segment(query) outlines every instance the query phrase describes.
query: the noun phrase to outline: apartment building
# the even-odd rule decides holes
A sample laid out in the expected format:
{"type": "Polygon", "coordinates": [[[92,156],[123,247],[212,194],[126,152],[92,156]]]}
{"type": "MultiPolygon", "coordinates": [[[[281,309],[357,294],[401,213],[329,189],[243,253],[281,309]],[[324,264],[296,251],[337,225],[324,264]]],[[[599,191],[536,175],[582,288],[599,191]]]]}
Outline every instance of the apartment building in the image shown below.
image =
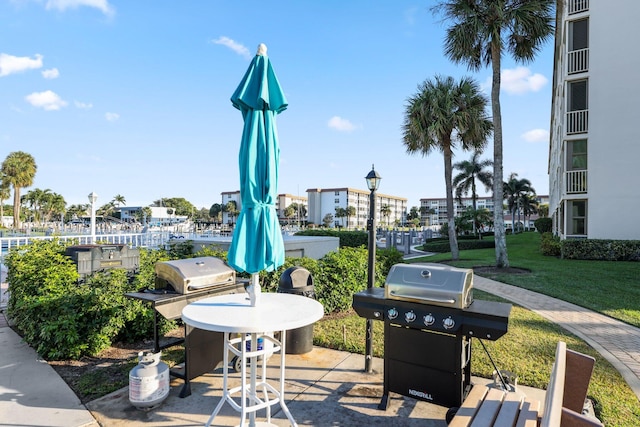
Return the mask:
{"type": "MultiPolygon", "coordinates": [[[[344,188],[312,189],[307,189],[308,209],[308,220],[310,224],[323,225],[323,220],[327,214],[333,215],[333,223],[329,226],[334,227],[357,228],[362,229],[366,228],[370,207],[369,201],[370,197],[370,191],[360,190],[346,187],[344,188]],[[350,206],[354,206],[356,215],[340,218],[335,217],[337,207],[346,209],[350,206]]],[[[379,226],[393,226],[398,222],[402,224],[406,221],[407,203],[406,198],[376,193],[376,220],[379,226]]]]}
{"type": "Polygon", "coordinates": [[[307,221],[307,215],[305,214],[308,208],[307,197],[299,196],[288,194],[279,194],[276,203],[276,207],[280,223],[303,224],[307,221]],[[293,217],[287,217],[285,210],[294,203],[301,208],[296,210],[293,217]]]}
{"type": "Polygon", "coordinates": [[[640,228],[636,224],[640,204],[639,167],[640,150],[636,126],[640,109],[637,102],[640,97],[640,85],[636,80],[640,62],[634,28],[640,11],[640,3],[636,0],[618,0],[614,2],[581,0],[558,1],[549,156],[549,213],[553,220],[554,233],[564,238],[619,239],[640,239],[640,228]]]}
{"type": "MultiPolygon", "coordinates": [[[[304,213],[300,211],[300,216],[296,216],[292,218],[287,218],[285,214],[285,209],[293,203],[296,203],[307,208],[307,197],[297,196],[287,194],[279,194],[276,200],[276,208],[279,220],[282,224],[290,221],[303,223],[308,218],[302,214],[304,213]]],[[[223,212],[222,219],[223,224],[232,224],[237,220],[237,216],[242,208],[242,204],[240,191],[221,192],[222,205],[224,206],[231,201],[235,201],[237,208],[237,214],[233,217],[227,212],[223,212]]]]}
{"type": "MultiPolygon", "coordinates": [[[[425,198],[420,200],[421,224],[428,227],[438,228],[443,224],[447,223],[447,213],[446,198],[425,198]]],[[[459,201],[454,199],[454,217],[460,215],[469,208],[473,206],[473,202],[471,197],[465,197],[459,201]]],[[[493,215],[494,209],[494,205],[492,197],[477,197],[476,204],[477,209],[488,209],[493,215]]],[[[519,220],[516,213],[516,221],[520,220],[526,228],[531,228],[538,215],[532,215],[525,219],[522,214],[519,220]]],[[[513,221],[511,217],[511,213],[505,210],[504,215],[505,226],[511,229],[513,221]]],[[[536,198],[538,205],[549,204],[549,196],[545,195],[537,195],[536,198]]]]}

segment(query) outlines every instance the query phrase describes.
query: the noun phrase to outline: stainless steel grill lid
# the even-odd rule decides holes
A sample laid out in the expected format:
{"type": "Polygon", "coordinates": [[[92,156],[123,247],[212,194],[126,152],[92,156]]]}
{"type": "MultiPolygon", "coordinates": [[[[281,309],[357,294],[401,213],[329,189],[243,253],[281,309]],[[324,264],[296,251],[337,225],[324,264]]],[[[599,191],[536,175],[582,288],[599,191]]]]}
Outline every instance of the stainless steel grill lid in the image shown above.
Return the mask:
{"type": "Polygon", "coordinates": [[[435,263],[423,264],[396,264],[390,270],[385,283],[385,297],[389,299],[414,302],[463,309],[468,307],[473,302],[473,270],[457,268],[435,263]]]}
{"type": "Polygon", "coordinates": [[[176,292],[183,294],[200,290],[210,287],[236,282],[236,272],[221,259],[214,257],[198,257],[194,258],[160,262],[156,262],[155,269],[157,278],[165,281],[173,287],[176,292]]]}

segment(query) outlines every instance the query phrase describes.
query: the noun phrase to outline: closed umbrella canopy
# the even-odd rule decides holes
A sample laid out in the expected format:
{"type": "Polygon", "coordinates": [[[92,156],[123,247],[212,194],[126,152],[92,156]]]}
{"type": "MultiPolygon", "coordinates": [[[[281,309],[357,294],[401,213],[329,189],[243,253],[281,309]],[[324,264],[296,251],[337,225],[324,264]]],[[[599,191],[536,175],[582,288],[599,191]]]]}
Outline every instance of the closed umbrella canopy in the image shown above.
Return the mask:
{"type": "Polygon", "coordinates": [[[232,104],[242,112],[244,123],[239,153],[241,209],[228,253],[228,263],[237,270],[254,274],[263,270],[272,271],[283,264],[285,251],[276,209],[279,155],[276,121],[276,115],[285,110],[288,104],[266,53],[266,46],[261,44],[256,55],[231,99],[232,104]]]}

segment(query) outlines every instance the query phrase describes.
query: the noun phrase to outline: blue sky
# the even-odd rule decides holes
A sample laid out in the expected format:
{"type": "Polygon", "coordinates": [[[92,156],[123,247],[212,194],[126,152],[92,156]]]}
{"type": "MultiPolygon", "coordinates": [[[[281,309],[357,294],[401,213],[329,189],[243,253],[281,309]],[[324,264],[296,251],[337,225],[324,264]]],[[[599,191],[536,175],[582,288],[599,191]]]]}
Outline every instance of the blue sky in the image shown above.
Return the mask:
{"type": "MultiPolygon", "coordinates": [[[[88,203],[87,194],[97,192],[99,206],[122,194],[130,206],[147,205],[162,197],[183,197],[199,208],[221,202],[221,192],[239,190],[237,157],[243,119],[229,100],[261,42],[268,46],[268,54],[289,102],[289,108],[277,117],[281,152],[279,192],[304,196],[309,188],[349,187],[366,190],[365,176],[373,164],[382,177],[379,192],[407,198],[409,207],[418,206],[420,198],[444,197],[443,158],[438,152],[426,157],[406,154],[401,131],[406,101],[424,80],[439,75],[475,78],[489,94],[490,69],[474,73],[445,59],[442,46],[446,24],[429,10],[435,1],[388,0],[262,1],[55,0],[0,0],[0,139],[0,162],[12,151],[26,151],[35,157],[38,169],[32,188],[48,189],[62,195],[69,204],[88,203]]],[[[548,194],[547,161],[553,55],[551,40],[534,63],[525,66],[503,59],[502,110],[503,114],[505,178],[512,171],[531,181],[538,194],[548,194]]],[[[456,152],[454,162],[470,158],[470,153],[456,152]]],[[[491,143],[482,158],[493,158],[491,143]]]]}

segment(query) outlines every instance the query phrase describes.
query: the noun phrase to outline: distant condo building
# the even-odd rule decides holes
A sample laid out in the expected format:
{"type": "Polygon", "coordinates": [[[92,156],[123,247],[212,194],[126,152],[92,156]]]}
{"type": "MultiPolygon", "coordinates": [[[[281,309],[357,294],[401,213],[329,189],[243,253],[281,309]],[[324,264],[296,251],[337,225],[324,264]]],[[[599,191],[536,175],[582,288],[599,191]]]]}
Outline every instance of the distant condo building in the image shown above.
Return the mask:
{"type": "Polygon", "coordinates": [[[555,46],[554,71],[549,156],[549,184],[550,198],[549,213],[553,220],[553,232],[562,238],[619,239],[640,239],[640,229],[637,225],[637,217],[640,210],[640,193],[638,160],[640,156],[637,123],[640,111],[637,101],[640,97],[640,85],[635,81],[640,62],[635,34],[636,19],[640,13],[640,2],[636,0],[619,0],[614,2],[579,0],[558,1],[555,46]]]}
{"type": "MultiPolygon", "coordinates": [[[[420,200],[420,206],[421,224],[426,227],[437,228],[447,223],[447,213],[446,198],[425,198],[420,200]]],[[[461,199],[461,203],[454,199],[454,217],[459,216],[469,208],[473,206],[472,197],[466,197],[461,199]]],[[[476,204],[477,209],[486,209],[493,214],[494,210],[494,205],[492,197],[477,197],[476,204]]],[[[519,219],[517,214],[515,220],[520,221],[525,228],[529,229],[533,228],[533,222],[540,217],[536,214],[526,217],[521,214],[519,219]]],[[[504,215],[505,227],[512,228],[513,221],[511,217],[511,213],[505,210],[504,215]]],[[[537,195],[536,200],[539,205],[549,204],[549,196],[543,195],[541,196],[537,195]]]]}
{"type": "MultiPolygon", "coordinates": [[[[294,224],[302,224],[307,221],[307,217],[305,213],[307,209],[307,198],[288,194],[279,194],[276,203],[276,208],[280,222],[283,224],[289,223],[294,224]],[[287,216],[287,208],[295,203],[296,208],[293,216],[287,216]]],[[[231,224],[235,222],[242,207],[242,203],[240,195],[240,191],[234,191],[230,192],[222,192],[222,205],[225,206],[231,201],[235,202],[237,211],[233,217],[231,213],[223,210],[222,219],[223,224],[231,224]]]]}
{"type": "MultiPolygon", "coordinates": [[[[359,228],[366,228],[370,207],[369,203],[370,191],[343,187],[344,188],[312,189],[307,189],[308,205],[308,222],[317,226],[322,226],[326,217],[330,214],[333,218],[330,227],[359,228]],[[356,215],[341,217],[336,217],[337,208],[347,209],[352,206],[356,215]]],[[[376,220],[379,226],[393,226],[405,223],[407,208],[407,199],[400,197],[376,193],[376,220]]]]}

